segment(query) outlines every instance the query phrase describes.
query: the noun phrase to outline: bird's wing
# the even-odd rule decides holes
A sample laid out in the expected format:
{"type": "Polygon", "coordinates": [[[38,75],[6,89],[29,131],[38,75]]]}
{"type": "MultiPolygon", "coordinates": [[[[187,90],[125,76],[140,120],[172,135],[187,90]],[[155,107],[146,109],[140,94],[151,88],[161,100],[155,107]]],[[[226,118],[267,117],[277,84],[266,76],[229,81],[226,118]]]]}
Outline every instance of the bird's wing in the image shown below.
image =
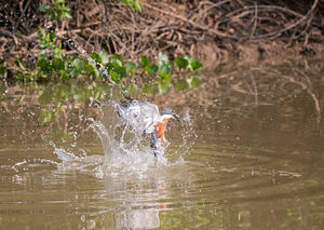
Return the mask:
{"type": "Polygon", "coordinates": [[[160,115],[158,107],[156,105],[149,103],[149,104],[147,107],[143,108],[143,121],[145,129],[145,133],[147,133],[148,134],[153,132],[154,131],[154,127],[157,122],[159,122],[160,118],[160,115]]]}
{"type": "Polygon", "coordinates": [[[161,118],[158,106],[148,102],[143,102],[135,100],[133,100],[130,104],[126,105],[121,105],[119,108],[119,116],[128,124],[134,128],[137,132],[149,134],[154,132],[154,127],[159,121],[160,123],[161,118]]]}

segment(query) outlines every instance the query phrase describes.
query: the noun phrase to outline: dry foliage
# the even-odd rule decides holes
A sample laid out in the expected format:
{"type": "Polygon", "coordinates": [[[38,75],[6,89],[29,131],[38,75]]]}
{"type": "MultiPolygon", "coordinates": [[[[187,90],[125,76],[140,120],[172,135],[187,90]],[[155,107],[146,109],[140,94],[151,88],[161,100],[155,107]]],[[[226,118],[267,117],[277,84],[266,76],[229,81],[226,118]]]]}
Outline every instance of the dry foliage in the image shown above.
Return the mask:
{"type": "MultiPolygon", "coordinates": [[[[310,43],[323,41],[324,22],[323,17],[324,0],[303,1],[255,0],[193,0],[173,1],[169,0],[157,1],[141,1],[143,12],[133,11],[118,1],[94,0],[78,0],[74,1],[67,1],[66,5],[72,9],[73,19],[69,21],[59,21],[54,23],[57,36],[61,41],[71,38],[88,52],[97,51],[104,49],[111,53],[117,53],[126,58],[136,58],[139,54],[156,55],[157,51],[164,51],[170,54],[187,53],[193,55],[199,44],[215,44],[220,50],[235,52],[237,45],[249,41],[257,42],[278,41],[291,45],[298,43],[306,47],[310,43]]],[[[29,59],[36,55],[37,39],[37,32],[39,27],[45,27],[49,25],[48,17],[39,12],[39,7],[41,3],[51,4],[50,0],[35,1],[31,0],[1,2],[0,11],[0,53],[2,58],[19,57],[29,59]]],[[[78,51],[71,49],[70,53],[78,51]]]]}

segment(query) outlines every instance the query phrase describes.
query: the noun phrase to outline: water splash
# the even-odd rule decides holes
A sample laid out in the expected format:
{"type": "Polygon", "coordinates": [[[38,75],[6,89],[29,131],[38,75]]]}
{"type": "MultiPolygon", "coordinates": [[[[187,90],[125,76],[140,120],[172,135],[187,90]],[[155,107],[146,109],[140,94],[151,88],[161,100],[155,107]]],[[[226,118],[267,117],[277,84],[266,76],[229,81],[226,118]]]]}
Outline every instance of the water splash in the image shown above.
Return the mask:
{"type": "MultiPolygon", "coordinates": [[[[157,142],[157,157],[154,157],[152,149],[149,145],[148,137],[143,136],[143,123],[139,122],[132,118],[132,114],[122,114],[135,122],[126,125],[117,115],[116,111],[120,105],[116,101],[112,101],[106,105],[109,112],[105,116],[106,120],[100,121],[96,121],[92,118],[86,119],[90,124],[88,130],[91,129],[96,133],[101,142],[104,153],[104,162],[103,167],[98,167],[97,174],[101,175],[101,169],[107,173],[118,174],[121,169],[123,173],[141,173],[146,171],[150,168],[159,165],[169,166],[169,162],[164,153],[165,153],[169,145],[163,145],[159,139],[157,142]]],[[[194,142],[190,142],[197,137],[194,132],[191,118],[188,109],[185,113],[181,123],[183,128],[182,133],[182,142],[174,152],[180,153],[179,161],[183,160],[184,155],[189,153],[194,142]]],[[[110,93],[110,98],[116,99],[116,91],[119,97],[122,91],[121,87],[112,80],[105,66],[93,59],[81,46],[76,44],[72,39],[66,39],[67,44],[75,49],[91,63],[99,68],[102,73],[110,79],[110,86],[114,86],[110,93]]],[[[79,157],[72,153],[52,145],[54,148],[54,154],[64,162],[80,161],[88,157],[79,157]]],[[[90,98],[90,106],[94,100],[90,98]]],[[[104,106],[100,106],[100,110],[104,106]]]]}
{"type": "Polygon", "coordinates": [[[150,176],[152,172],[159,171],[169,170],[184,162],[185,156],[190,153],[194,141],[192,137],[196,137],[190,115],[189,110],[185,111],[181,120],[181,125],[175,121],[171,125],[170,129],[167,133],[171,140],[169,145],[159,145],[160,154],[155,158],[149,142],[149,137],[141,135],[135,127],[127,125],[117,114],[116,107],[117,101],[111,101],[105,104],[102,104],[100,109],[104,113],[101,117],[99,121],[93,118],[87,118],[88,128],[81,133],[94,132],[101,142],[104,154],[94,155],[91,154],[79,146],[77,141],[82,135],[75,135],[72,146],[67,148],[58,143],[51,141],[47,144],[54,150],[49,151],[54,155],[48,159],[32,158],[34,159],[26,159],[10,167],[17,173],[27,170],[42,170],[44,167],[54,169],[61,173],[76,171],[83,174],[88,174],[99,178],[110,177],[117,178],[122,175],[125,177],[131,176],[142,180],[150,176]]]}
{"type": "MultiPolygon", "coordinates": [[[[134,122],[130,124],[124,122],[117,114],[119,104],[115,101],[112,101],[107,104],[107,108],[105,116],[106,120],[98,121],[90,119],[91,123],[89,127],[91,129],[96,133],[100,140],[102,145],[105,157],[105,162],[103,167],[106,174],[112,175],[129,174],[137,174],[137,176],[142,177],[152,168],[161,167],[170,167],[174,164],[184,162],[185,156],[190,154],[191,149],[197,138],[197,134],[195,132],[192,119],[190,115],[190,110],[188,109],[183,113],[181,121],[180,128],[178,123],[174,122],[177,126],[174,126],[169,132],[172,142],[166,145],[159,143],[159,152],[161,153],[154,157],[153,152],[149,144],[149,137],[143,135],[142,127],[137,127],[140,123],[134,122]],[[166,155],[169,145],[171,148],[166,155]]],[[[128,116],[128,114],[123,114],[123,116],[128,116]]],[[[132,117],[128,117],[127,118],[132,119],[132,117]]],[[[131,116],[135,114],[130,114],[131,116]]]]}
{"type": "Polygon", "coordinates": [[[54,148],[53,154],[57,156],[57,158],[63,162],[66,162],[74,160],[79,160],[82,159],[74,154],[74,153],[66,151],[64,148],[60,148],[56,147],[54,143],[52,142],[48,143],[54,148]]]}
{"type": "Polygon", "coordinates": [[[178,162],[180,161],[184,161],[184,157],[187,155],[190,155],[192,147],[193,147],[198,136],[195,131],[193,121],[190,114],[190,110],[187,108],[184,112],[182,116],[181,123],[182,130],[181,131],[181,135],[182,139],[178,146],[177,147],[176,151],[179,156],[178,162]]]}
{"type": "Polygon", "coordinates": [[[75,49],[82,55],[86,57],[87,61],[95,66],[99,67],[99,69],[107,78],[108,76],[109,81],[111,85],[117,85],[112,79],[108,72],[107,68],[105,68],[105,66],[98,62],[89,55],[86,50],[81,47],[82,46],[77,45],[75,41],[70,38],[65,41],[70,47],[71,47],[75,49]]]}
{"type": "Polygon", "coordinates": [[[57,167],[58,165],[58,163],[52,160],[45,159],[39,158],[36,158],[32,159],[26,159],[22,161],[15,163],[12,167],[11,165],[11,169],[15,171],[16,173],[23,172],[33,169],[41,169],[47,166],[50,167],[57,167]]]}
{"type": "Polygon", "coordinates": [[[61,162],[57,163],[56,164],[58,171],[77,171],[82,173],[89,174],[93,175],[98,178],[102,178],[104,177],[104,173],[102,167],[104,161],[102,156],[98,155],[94,155],[88,156],[86,152],[83,150],[82,156],[78,156],[74,153],[63,148],[56,147],[56,145],[52,142],[50,142],[50,145],[54,148],[53,153],[61,162]]]}
{"type": "Polygon", "coordinates": [[[114,109],[110,111],[104,116],[110,118],[105,121],[96,121],[92,119],[88,119],[91,123],[89,127],[94,130],[101,142],[104,152],[105,157],[104,168],[105,172],[113,175],[117,175],[121,173],[125,174],[141,174],[148,170],[148,169],[157,165],[167,165],[168,162],[164,155],[165,148],[162,145],[160,150],[162,154],[155,158],[148,143],[148,138],[138,133],[136,127],[125,124],[117,115],[115,110],[116,106],[116,102],[112,102],[109,107],[114,109]]]}

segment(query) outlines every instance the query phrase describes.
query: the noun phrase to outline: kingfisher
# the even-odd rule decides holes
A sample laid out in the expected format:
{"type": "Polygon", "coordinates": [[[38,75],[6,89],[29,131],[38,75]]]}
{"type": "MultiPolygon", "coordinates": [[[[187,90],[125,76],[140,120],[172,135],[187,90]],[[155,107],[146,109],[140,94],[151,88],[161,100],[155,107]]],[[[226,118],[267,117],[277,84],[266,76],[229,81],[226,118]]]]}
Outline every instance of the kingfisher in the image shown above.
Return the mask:
{"type": "Polygon", "coordinates": [[[168,143],[164,135],[169,121],[170,119],[174,119],[179,120],[179,116],[176,112],[169,108],[165,109],[160,113],[158,106],[149,102],[145,101],[135,100],[134,99],[126,102],[122,102],[121,104],[117,106],[117,112],[120,118],[128,125],[134,128],[136,132],[145,136],[150,135],[150,147],[152,148],[154,156],[157,157],[159,150],[159,145],[162,139],[163,143],[168,143]]]}

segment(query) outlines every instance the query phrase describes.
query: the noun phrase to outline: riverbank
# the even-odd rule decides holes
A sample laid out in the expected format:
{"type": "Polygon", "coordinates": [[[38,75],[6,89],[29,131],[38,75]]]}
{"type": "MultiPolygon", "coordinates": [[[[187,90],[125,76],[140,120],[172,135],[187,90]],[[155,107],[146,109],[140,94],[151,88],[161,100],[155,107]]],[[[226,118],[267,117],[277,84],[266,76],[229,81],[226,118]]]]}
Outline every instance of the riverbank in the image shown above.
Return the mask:
{"type": "Polygon", "coordinates": [[[324,30],[324,5],[322,0],[306,1],[258,1],[187,1],[165,1],[143,1],[137,11],[133,6],[126,7],[123,2],[108,1],[104,2],[88,1],[63,1],[63,5],[53,5],[50,1],[36,2],[25,1],[4,3],[4,7],[0,10],[0,14],[3,22],[0,31],[0,59],[6,60],[9,70],[16,60],[34,63],[41,41],[39,37],[39,27],[55,34],[57,39],[56,43],[61,46],[66,55],[80,55],[80,50],[70,46],[66,41],[71,40],[88,53],[106,50],[109,55],[117,53],[125,60],[134,60],[141,55],[145,55],[154,59],[161,50],[172,57],[187,54],[202,60],[207,67],[212,67],[218,62],[226,62],[234,57],[244,60],[253,60],[289,54],[293,56],[317,55],[323,52],[324,30]],[[46,3],[57,15],[55,20],[51,21],[40,9],[46,3]],[[71,19],[59,18],[59,7],[66,7],[71,19]]]}

